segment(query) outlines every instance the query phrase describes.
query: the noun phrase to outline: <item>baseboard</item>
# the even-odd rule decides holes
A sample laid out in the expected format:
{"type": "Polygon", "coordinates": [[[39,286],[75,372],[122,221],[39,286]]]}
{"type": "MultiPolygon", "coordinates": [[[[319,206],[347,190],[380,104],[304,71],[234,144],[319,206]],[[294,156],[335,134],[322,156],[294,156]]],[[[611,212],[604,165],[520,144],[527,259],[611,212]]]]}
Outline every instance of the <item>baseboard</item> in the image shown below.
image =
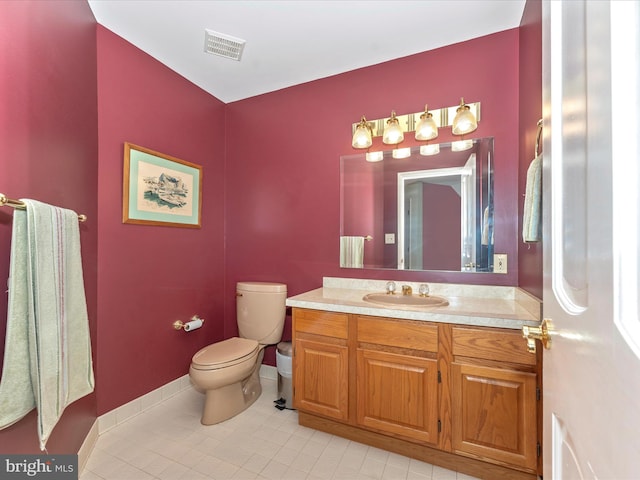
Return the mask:
{"type": "Polygon", "coordinates": [[[78,452],[78,466],[79,472],[82,472],[94,448],[99,436],[98,418],[93,424],[78,452]]]}
{"type": "MultiPolygon", "coordinates": [[[[161,403],[180,392],[188,388],[192,388],[189,375],[187,374],[123,405],[97,418],[85,439],[78,453],[78,461],[79,471],[82,472],[99,436],[120,424],[161,403]]],[[[262,364],[260,368],[260,377],[269,380],[277,380],[277,367],[262,364]]]]}
{"type": "Polygon", "coordinates": [[[152,391],[98,417],[99,430],[99,434],[103,434],[118,425],[159,404],[185,389],[191,387],[190,379],[188,373],[152,391]]]}

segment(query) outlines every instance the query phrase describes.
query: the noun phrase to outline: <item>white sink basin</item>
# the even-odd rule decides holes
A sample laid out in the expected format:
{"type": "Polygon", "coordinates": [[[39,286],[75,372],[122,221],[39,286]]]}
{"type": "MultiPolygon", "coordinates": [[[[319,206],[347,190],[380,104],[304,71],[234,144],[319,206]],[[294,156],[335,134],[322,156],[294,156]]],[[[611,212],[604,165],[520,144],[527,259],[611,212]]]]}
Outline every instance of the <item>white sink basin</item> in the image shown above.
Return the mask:
{"type": "Polygon", "coordinates": [[[442,297],[436,296],[430,296],[406,295],[398,294],[376,293],[371,293],[363,297],[364,301],[380,305],[392,307],[410,307],[415,308],[445,306],[449,305],[448,300],[442,297]]]}

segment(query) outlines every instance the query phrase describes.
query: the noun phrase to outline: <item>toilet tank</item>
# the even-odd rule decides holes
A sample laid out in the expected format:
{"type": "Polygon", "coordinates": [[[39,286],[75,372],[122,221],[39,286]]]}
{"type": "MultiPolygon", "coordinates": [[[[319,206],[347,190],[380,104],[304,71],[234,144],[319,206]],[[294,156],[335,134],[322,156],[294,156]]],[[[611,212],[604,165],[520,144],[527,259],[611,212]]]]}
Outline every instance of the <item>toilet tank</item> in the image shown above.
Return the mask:
{"type": "Polygon", "coordinates": [[[238,282],[236,290],[237,320],[240,337],[252,339],[263,345],[277,344],[281,340],[285,317],[287,288],[286,284],[263,282],[238,282]]]}

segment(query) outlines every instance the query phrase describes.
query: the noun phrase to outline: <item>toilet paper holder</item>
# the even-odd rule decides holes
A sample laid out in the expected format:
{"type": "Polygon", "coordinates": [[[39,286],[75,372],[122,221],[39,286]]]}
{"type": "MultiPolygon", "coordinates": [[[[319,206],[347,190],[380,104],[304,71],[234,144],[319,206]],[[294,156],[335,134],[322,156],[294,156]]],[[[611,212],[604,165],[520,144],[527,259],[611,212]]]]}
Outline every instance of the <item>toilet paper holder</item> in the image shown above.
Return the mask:
{"type": "Polygon", "coordinates": [[[179,330],[183,329],[187,331],[188,331],[188,325],[192,322],[199,322],[200,324],[201,325],[195,328],[200,328],[200,326],[204,324],[205,320],[200,318],[196,315],[194,315],[193,317],[192,315],[190,322],[186,322],[186,323],[180,320],[175,321],[172,325],[175,330],[179,330]]]}

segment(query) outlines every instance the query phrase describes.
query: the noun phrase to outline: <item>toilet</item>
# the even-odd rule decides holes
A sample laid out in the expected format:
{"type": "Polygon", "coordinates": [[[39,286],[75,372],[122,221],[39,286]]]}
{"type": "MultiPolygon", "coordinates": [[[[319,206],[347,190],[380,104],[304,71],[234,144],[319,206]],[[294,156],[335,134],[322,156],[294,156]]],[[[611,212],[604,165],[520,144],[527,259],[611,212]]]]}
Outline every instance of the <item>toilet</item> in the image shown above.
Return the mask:
{"type": "Polygon", "coordinates": [[[285,320],[287,285],[279,283],[259,282],[238,282],[236,290],[236,303],[239,337],[230,338],[204,347],[193,356],[189,372],[191,381],[196,388],[205,393],[205,403],[201,423],[205,425],[212,425],[228,419],[242,412],[255,402],[262,392],[259,373],[264,354],[264,346],[280,343],[285,320]]]}

